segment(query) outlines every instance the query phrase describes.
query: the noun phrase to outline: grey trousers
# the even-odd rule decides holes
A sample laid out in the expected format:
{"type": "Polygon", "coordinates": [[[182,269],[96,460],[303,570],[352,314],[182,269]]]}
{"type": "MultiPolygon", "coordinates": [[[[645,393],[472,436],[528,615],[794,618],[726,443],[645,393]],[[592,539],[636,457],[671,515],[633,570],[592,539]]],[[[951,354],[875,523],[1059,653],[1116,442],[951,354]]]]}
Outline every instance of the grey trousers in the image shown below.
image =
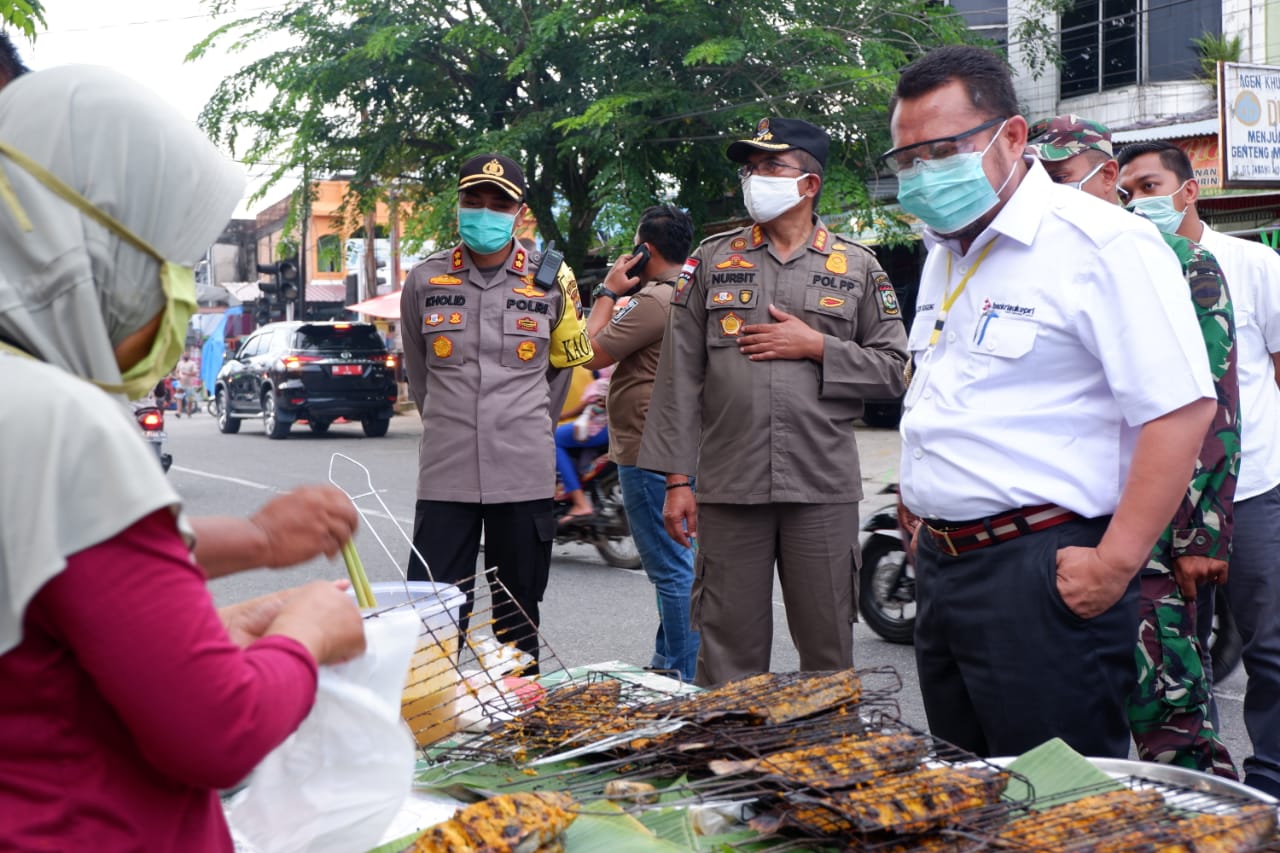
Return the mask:
{"type": "Polygon", "coordinates": [[[1243,642],[1243,662],[1247,676],[1243,715],[1254,753],[1242,762],[1245,783],[1280,798],[1280,485],[1267,492],[1234,504],[1235,525],[1226,593],[1243,642]]]}
{"type": "Polygon", "coordinates": [[[773,631],[773,577],[775,561],[791,635],[798,652],[802,671],[847,669],[853,665],[852,623],[855,617],[854,581],[859,509],[857,503],[821,504],[784,503],[743,505],[699,503],[695,577],[691,595],[692,625],[701,632],[695,682],[706,687],[752,674],[769,671],[773,631]]]}

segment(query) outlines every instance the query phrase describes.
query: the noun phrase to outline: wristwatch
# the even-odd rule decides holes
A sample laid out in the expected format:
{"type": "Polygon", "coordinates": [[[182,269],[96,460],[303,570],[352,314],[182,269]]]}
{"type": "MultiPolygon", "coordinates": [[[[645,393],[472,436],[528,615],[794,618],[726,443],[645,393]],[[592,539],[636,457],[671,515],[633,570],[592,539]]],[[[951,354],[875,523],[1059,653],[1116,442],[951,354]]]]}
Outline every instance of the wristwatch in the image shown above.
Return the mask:
{"type": "Polygon", "coordinates": [[[607,297],[616,301],[619,297],[619,296],[606,288],[603,282],[601,282],[593,289],[592,294],[593,299],[603,297],[607,297]]]}

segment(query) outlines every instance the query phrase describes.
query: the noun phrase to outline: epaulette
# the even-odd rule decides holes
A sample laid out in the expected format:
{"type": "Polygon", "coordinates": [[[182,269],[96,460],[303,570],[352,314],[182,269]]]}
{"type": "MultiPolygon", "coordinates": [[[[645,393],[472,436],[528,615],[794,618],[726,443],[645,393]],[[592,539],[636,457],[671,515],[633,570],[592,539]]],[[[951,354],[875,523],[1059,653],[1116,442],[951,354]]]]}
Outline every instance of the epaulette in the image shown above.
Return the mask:
{"type": "Polygon", "coordinates": [[[874,258],[876,257],[873,249],[844,234],[832,232],[833,240],[833,249],[839,244],[843,244],[847,247],[855,247],[866,252],[874,258]]]}

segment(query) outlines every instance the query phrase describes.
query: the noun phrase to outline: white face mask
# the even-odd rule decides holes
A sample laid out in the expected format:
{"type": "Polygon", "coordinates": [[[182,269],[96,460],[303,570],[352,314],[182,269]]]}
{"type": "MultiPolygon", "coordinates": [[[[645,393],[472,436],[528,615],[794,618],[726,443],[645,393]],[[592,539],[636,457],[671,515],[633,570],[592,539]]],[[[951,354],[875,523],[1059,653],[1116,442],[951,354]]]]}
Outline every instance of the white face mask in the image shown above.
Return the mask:
{"type": "Polygon", "coordinates": [[[745,205],[750,216],[756,223],[766,223],[780,216],[796,206],[804,199],[798,188],[798,181],[809,176],[809,172],[796,177],[770,177],[751,175],[743,183],[743,193],[745,205]]]}

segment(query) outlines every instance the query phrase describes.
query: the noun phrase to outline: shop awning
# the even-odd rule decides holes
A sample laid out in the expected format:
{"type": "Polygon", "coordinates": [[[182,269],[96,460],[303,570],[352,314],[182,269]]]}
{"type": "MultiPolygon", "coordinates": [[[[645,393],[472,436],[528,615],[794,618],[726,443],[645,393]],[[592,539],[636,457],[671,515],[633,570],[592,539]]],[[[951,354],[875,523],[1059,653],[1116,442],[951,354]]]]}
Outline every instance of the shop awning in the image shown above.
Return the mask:
{"type": "Polygon", "coordinates": [[[367,315],[388,319],[398,319],[400,315],[400,309],[401,291],[393,291],[355,304],[346,306],[347,310],[367,315]]]}

